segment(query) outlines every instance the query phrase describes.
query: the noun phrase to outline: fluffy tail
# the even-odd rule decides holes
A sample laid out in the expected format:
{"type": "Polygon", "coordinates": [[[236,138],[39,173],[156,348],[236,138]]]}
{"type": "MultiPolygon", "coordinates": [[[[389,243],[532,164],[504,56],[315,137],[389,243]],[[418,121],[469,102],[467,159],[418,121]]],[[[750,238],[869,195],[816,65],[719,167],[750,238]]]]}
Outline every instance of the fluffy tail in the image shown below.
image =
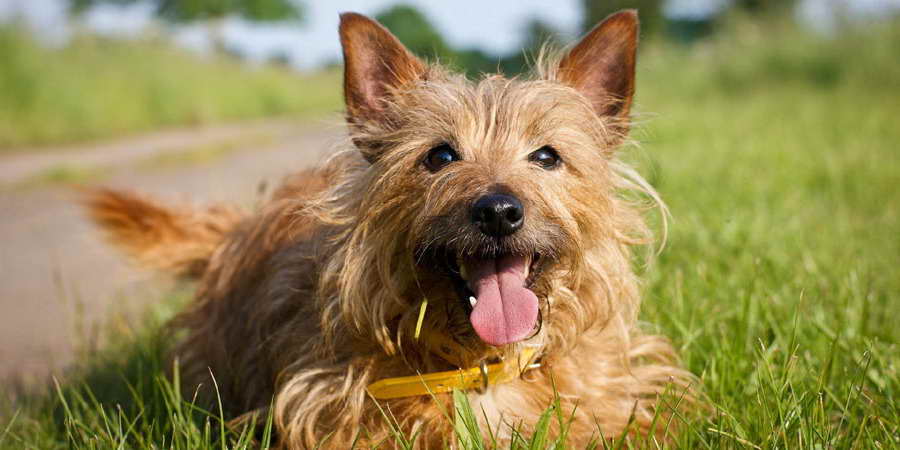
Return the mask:
{"type": "Polygon", "coordinates": [[[211,257],[227,233],[241,220],[242,214],[234,207],[214,206],[204,210],[197,210],[184,206],[166,206],[146,197],[132,193],[107,189],[95,189],[87,192],[83,202],[91,219],[106,233],[110,241],[145,266],[166,271],[182,277],[197,278],[204,273],[211,257]]]}

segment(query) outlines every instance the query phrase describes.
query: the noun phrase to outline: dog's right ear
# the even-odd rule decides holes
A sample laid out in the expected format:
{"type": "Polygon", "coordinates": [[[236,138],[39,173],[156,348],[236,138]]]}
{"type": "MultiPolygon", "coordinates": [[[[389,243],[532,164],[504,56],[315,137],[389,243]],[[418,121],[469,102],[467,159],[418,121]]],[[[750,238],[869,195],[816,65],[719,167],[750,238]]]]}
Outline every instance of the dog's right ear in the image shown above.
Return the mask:
{"type": "Polygon", "coordinates": [[[568,52],[560,62],[558,77],[564,83],[578,90],[590,101],[599,117],[606,120],[619,137],[628,133],[629,112],[634,94],[635,84],[635,66],[639,29],[639,24],[636,10],[625,10],[611,15],[595,27],[574,46],[568,52]]]}
{"type": "MultiPolygon", "coordinates": [[[[379,122],[384,120],[385,103],[393,93],[405,85],[421,78],[425,71],[425,65],[404,47],[402,43],[384,27],[375,21],[357,13],[342,13],[340,17],[339,31],[344,61],[344,94],[347,111],[347,120],[351,126],[362,126],[367,122],[379,122]]],[[[369,148],[363,143],[357,142],[367,160],[371,162],[377,159],[377,149],[369,148]]]]}

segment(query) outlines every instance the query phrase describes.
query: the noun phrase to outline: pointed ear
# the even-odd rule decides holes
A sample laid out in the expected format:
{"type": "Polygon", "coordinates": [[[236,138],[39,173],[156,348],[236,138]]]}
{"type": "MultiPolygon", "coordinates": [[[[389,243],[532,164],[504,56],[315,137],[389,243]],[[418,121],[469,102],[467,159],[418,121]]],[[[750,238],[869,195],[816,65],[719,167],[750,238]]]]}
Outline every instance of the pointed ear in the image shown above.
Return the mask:
{"type": "Polygon", "coordinates": [[[636,10],[624,10],[610,16],[596,26],[569,51],[559,63],[558,80],[576,89],[588,98],[599,116],[614,118],[612,122],[621,134],[628,133],[628,116],[634,92],[636,52],[639,28],[636,10]]]}
{"type": "Polygon", "coordinates": [[[418,79],[425,73],[425,65],[408,51],[386,28],[365,16],[354,13],[342,13],[340,17],[339,31],[344,60],[344,94],[349,123],[360,125],[368,121],[381,121],[385,101],[393,91],[408,83],[418,79]]]}

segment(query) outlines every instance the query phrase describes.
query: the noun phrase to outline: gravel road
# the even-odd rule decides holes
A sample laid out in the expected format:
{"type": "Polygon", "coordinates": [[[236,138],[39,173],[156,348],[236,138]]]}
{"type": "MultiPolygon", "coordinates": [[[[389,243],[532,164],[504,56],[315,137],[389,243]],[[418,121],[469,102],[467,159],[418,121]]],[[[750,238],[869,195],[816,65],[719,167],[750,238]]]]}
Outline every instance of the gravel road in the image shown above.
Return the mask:
{"type": "Polygon", "coordinates": [[[89,225],[75,201],[77,193],[73,186],[56,183],[32,183],[26,187],[10,185],[61,163],[103,171],[103,178],[85,183],[132,189],[165,198],[197,201],[232,201],[249,205],[253,200],[262,181],[271,185],[290,172],[320,161],[341,138],[343,129],[337,119],[324,122],[260,122],[194,130],[178,130],[92,145],[0,155],[0,206],[0,380],[20,379],[38,379],[63,368],[72,361],[74,347],[81,340],[90,339],[112,313],[140,311],[142,305],[159,298],[168,285],[159,278],[128,265],[126,260],[103,243],[100,234],[89,225]],[[148,158],[209,145],[221,145],[236,141],[242,143],[209,160],[159,165],[146,165],[148,158]],[[247,135],[266,136],[253,144],[239,138],[247,135]]]}

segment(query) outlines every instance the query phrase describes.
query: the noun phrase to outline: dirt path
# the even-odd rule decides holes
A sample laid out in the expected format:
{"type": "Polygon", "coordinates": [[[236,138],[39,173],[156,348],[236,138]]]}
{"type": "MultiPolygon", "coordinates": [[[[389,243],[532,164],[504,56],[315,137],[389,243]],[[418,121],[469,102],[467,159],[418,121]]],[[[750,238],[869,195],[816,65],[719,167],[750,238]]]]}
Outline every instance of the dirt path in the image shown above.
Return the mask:
{"type": "MultiPolygon", "coordinates": [[[[72,360],[73,346],[114,311],[136,310],[141,304],[158,297],[164,288],[151,275],[126,265],[124,259],[106,246],[73,201],[76,195],[71,186],[45,185],[26,188],[0,188],[0,378],[41,376],[64,366],[72,360]]],[[[105,171],[101,184],[138,190],[165,198],[190,199],[197,202],[216,201],[252,202],[261,181],[273,183],[289,172],[319,161],[340,137],[342,128],[332,119],[335,124],[278,122],[236,125],[193,132],[182,130],[94,146],[69,149],[62,152],[0,156],[0,181],[19,182],[56,164],[101,165],[105,171]],[[176,153],[181,149],[230,140],[261,131],[267,136],[261,143],[244,144],[201,164],[150,166],[140,163],[161,153],[176,153]]]]}

